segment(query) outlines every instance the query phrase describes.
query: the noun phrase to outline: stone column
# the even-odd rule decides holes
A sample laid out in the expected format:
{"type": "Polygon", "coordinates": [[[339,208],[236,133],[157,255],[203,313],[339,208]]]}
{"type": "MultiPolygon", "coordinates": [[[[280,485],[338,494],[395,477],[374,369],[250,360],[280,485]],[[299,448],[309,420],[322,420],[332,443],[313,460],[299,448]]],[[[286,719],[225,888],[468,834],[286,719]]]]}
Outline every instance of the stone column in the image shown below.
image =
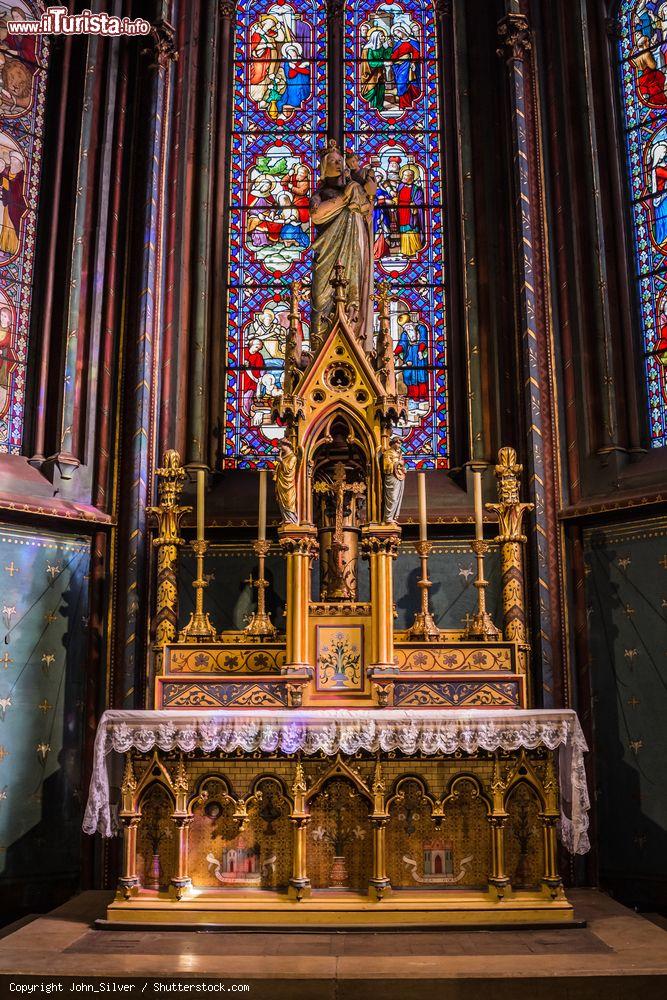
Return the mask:
{"type": "Polygon", "coordinates": [[[386,809],[385,785],[379,760],[376,765],[372,789],[374,798],[374,807],[370,817],[373,833],[373,874],[370,880],[369,893],[379,902],[391,888],[390,880],[386,870],[386,825],[389,819],[389,815],[386,809]]]}
{"type": "Polygon", "coordinates": [[[558,780],[554,763],[554,757],[555,751],[548,751],[548,755],[544,783],[545,808],[541,814],[543,826],[544,867],[544,873],[542,881],[546,891],[554,900],[564,894],[558,866],[557,828],[560,817],[558,780]]]}
{"type": "Polygon", "coordinates": [[[176,872],[170,881],[170,891],[177,900],[181,900],[192,887],[192,881],[188,873],[189,861],[189,829],[193,818],[188,809],[188,801],[189,783],[184,763],[180,760],[172,785],[176,798],[176,807],[172,816],[177,832],[176,872]]]}
{"type": "Polygon", "coordinates": [[[287,589],[286,628],[287,636],[286,667],[289,671],[302,670],[311,666],[309,655],[309,635],[310,569],[312,560],[318,551],[317,540],[317,529],[311,524],[298,525],[284,524],[277,530],[287,563],[287,589]]]}
{"type": "Polygon", "coordinates": [[[215,3],[200,4],[198,75],[196,86],[196,117],[195,162],[192,168],[194,191],[192,242],[193,255],[188,265],[191,271],[190,330],[188,377],[187,463],[192,466],[209,468],[208,446],[211,322],[211,300],[215,279],[222,284],[222,275],[213,276],[210,269],[211,261],[215,150],[217,94],[216,65],[216,50],[220,36],[218,12],[215,3]]]}
{"type": "Polygon", "coordinates": [[[507,0],[507,13],[498,24],[499,54],[506,62],[509,83],[513,169],[514,228],[514,266],[517,288],[516,319],[519,334],[522,366],[519,375],[523,396],[529,488],[535,506],[531,518],[531,556],[533,563],[531,578],[534,612],[534,645],[541,676],[541,700],[546,707],[567,702],[564,630],[560,566],[560,541],[557,508],[559,502],[557,425],[553,379],[554,364],[549,303],[550,292],[544,214],[545,208],[542,178],[539,109],[530,25],[517,0],[507,0]]]}
{"type": "Polygon", "coordinates": [[[311,885],[307,873],[307,828],[310,821],[310,817],[306,807],[306,781],[301,763],[297,761],[294,782],[292,789],[293,799],[293,808],[290,816],[293,826],[293,844],[292,875],[289,881],[289,896],[300,902],[304,898],[310,895],[311,885]]]}
{"type": "Polygon", "coordinates": [[[401,536],[400,528],[396,525],[380,524],[368,524],[362,530],[362,554],[369,562],[371,593],[371,667],[375,669],[394,668],[393,632],[393,561],[396,557],[401,536]]]}
{"type": "Polygon", "coordinates": [[[163,19],[154,25],[145,50],[141,49],[142,66],[138,81],[137,119],[141,123],[139,145],[142,154],[135,167],[136,195],[130,210],[134,221],[133,244],[129,262],[128,286],[124,314],[124,374],[122,408],[123,447],[120,454],[118,550],[115,555],[118,572],[115,583],[117,593],[113,640],[114,678],[113,706],[131,708],[141,703],[146,679],[147,622],[140,596],[147,594],[150,570],[147,511],[152,491],[157,365],[162,333],[161,312],[164,289],[162,265],[165,230],[165,184],[169,145],[173,135],[169,95],[177,53],[173,26],[163,19]]]}
{"type": "Polygon", "coordinates": [[[488,819],[490,825],[492,846],[491,855],[491,874],[488,880],[491,892],[496,894],[499,900],[502,900],[511,881],[505,871],[505,848],[504,837],[505,827],[508,815],[504,807],[504,797],[506,785],[500,775],[500,765],[496,756],[491,785],[492,789],[493,807],[488,819]]]}
{"type": "Polygon", "coordinates": [[[137,828],[141,817],[136,804],[137,783],[133,769],[131,752],[127,752],[126,757],[125,769],[121,789],[121,809],[118,814],[123,826],[123,854],[122,873],[119,879],[118,890],[127,901],[138,892],[140,884],[136,869],[137,828]]]}

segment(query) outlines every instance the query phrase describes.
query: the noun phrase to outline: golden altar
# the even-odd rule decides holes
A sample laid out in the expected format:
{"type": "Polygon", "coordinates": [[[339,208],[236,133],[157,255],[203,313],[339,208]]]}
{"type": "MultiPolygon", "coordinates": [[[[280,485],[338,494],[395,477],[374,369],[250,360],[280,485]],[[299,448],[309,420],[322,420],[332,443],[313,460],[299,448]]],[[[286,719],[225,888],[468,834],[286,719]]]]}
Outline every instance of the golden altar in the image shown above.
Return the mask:
{"type": "Polygon", "coordinates": [[[123,835],[122,874],[107,920],[125,923],[325,925],[567,923],[574,919],[558,870],[557,831],[572,853],[587,850],[587,792],[582,760],[585,744],[574,712],[530,711],[529,656],[525,602],[523,513],[516,453],[501,448],[496,467],[498,501],[485,506],[496,522],[502,572],[502,624],[493,622],[487,609],[481,468],[473,464],[477,609],[458,630],[439,630],[430,611],[424,473],[419,473],[420,535],[414,550],[421,566],[421,603],[409,630],[395,631],[392,567],[402,535],[398,520],[406,472],[395,427],[404,417],[404,396],[394,367],[386,290],[380,294],[376,345],[369,353],[345,308],[345,280],[338,265],[333,271],[333,317],[305,353],[298,339],[299,285],[294,285],[282,391],[275,412],[285,430],[274,475],[282,522],[277,532],[287,566],[286,633],[279,635],[265,608],[266,472],[260,473],[255,610],[244,629],[218,633],[206,610],[204,470],[196,468],[197,510],[195,608],[187,625],[179,630],[177,565],[182,517],[181,492],[186,475],[175,452],[168,452],[158,473],[158,504],[150,510],[156,527],[156,606],[153,624],[152,712],[106,713],[100,725],[85,830],[113,834],[105,757],[125,754],[116,822],[123,835]],[[369,562],[370,602],[358,600],[358,566],[361,558],[369,562]],[[311,576],[316,554],[320,569],[316,597],[311,576]]]}
{"type": "Polygon", "coordinates": [[[124,835],[123,874],[106,918],[112,923],[150,923],[261,925],[324,925],[568,923],[574,918],[557,869],[557,828],[573,853],[587,848],[587,800],[583,761],[585,743],[574,711],[397,709],[225,710],[106,712],[99,727],[85,830],[113,833],[105,758],[125,753],[118,818],[124,835]],[[565,800],[559,804],[558,773],[565,800]]]}

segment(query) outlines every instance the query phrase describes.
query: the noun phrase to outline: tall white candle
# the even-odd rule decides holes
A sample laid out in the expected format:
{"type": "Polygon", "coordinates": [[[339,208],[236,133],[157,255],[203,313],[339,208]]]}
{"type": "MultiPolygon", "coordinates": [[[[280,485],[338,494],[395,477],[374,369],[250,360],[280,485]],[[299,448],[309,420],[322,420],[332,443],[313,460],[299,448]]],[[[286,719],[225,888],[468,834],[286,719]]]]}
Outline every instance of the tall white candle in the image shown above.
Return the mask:
{"type": "Polygon", "coordinates": [[[423,472],[417,472],[418,493],[419,515],[419,537],[420,541],[426,541],[428,532],[427,523],[426,490],[426,474],[423,472]]]}
{"type": "Polygon", "coordinates": [[[483,539],[483,515],[482,492],[482,479],[480,470],[473,470],[473,488],[474,500],[475,522],[475,537],[479,540],[483,539]]]}
{"type": "Polygon", "coordinates": [[[266,537],[267,493],[267,471],[262,469],[259,473],[259,499],[258,522],[258,541],[264,541],[266,537]]]}
{"type": "Polygon", "coordinates": [[[197,540],[204,540],[205,530],[205,477],[206,473],[204,469],[196,469],[197,500],[197,505],[196,509],[197,517],[197,540]]]}

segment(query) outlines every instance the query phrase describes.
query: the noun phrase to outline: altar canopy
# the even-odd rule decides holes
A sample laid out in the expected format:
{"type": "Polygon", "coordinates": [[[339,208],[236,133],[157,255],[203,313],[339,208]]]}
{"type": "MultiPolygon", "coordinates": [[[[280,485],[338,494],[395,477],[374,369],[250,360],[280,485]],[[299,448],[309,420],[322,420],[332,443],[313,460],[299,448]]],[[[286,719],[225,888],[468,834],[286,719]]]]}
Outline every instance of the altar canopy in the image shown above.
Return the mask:
{"type": "Polygon", "coordinates": [[[230,754],[238,750],[266,753],[348,755],[361,750],[373,753],[399,750],[403,755],[469,753],[545,748],[559,751],[559,776],[561,799],[560,837],[564,845],[572,855],[589,851],[588,826],[589,801],[583,756],[588,749],[576,713],[572,710],[480,710],[451,712],[415,709],[357,710],[271,711],[255,709],[248,711],[172,711],[167,718],[161,711],[105,711],[97,731],[90,788],[83,826],[84,832],[109,837],[116,833],[111,817],[109,793],[109,754],[136,750],[144,754],[153,750],[212,753],[219,751],[230,754]]]}

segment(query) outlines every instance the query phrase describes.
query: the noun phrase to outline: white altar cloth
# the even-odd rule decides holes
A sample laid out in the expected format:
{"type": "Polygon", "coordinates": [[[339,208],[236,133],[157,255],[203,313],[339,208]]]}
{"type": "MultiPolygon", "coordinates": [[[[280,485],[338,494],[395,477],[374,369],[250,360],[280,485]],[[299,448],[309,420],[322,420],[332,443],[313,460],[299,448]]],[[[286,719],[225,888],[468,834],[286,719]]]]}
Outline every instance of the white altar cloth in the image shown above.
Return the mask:
{"type": "Polygon", "coordinates": [[[588,825],[589,800],[583,757],[588,748],[576,714],[573,710],[485,710],[381,709],[361,710],[340,708],[323,710],[272,709],[175,711],[105,711],[100,721],[95,740],[93,768],[83,826],[85,833],[99,832],[107,838],[113,835],[109,796],[108,756],[111,752],[124,753],[132,748],[145,753],[156,747],[163,751],[233,751],[237,750],[312,754],[321,751],[327,754],[400,750],[407,755],[418,753],[443,753],[530,749],[541,747],[559,751],[559,774],[561,798],[560,837],[571,854],[583,854],[589,850],[588,825]]]}

